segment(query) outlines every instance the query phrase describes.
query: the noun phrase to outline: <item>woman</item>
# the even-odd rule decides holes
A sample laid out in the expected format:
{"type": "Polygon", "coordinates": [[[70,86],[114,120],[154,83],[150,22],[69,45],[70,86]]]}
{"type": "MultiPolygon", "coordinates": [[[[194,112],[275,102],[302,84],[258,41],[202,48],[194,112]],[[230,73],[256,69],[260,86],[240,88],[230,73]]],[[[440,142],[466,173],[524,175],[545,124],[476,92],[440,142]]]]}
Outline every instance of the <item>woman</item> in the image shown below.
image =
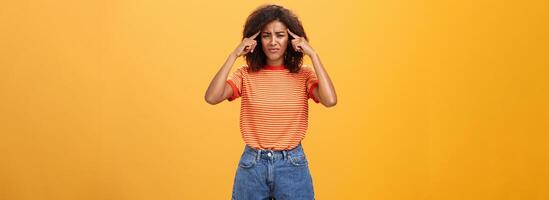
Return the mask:
{"type": "Polygon", "coordinates": [[[317,54],[309,44],[301,22],[290,10],[277,5],[267,5],[258,8],[248,16],[244,29],[242,41],[228,57],[224,64],[212,80],[205,94],[205,100],[210,104],[214,105],[225,100],[231,101],[242,96],[240,119],[240,130],[245,143],[244,151],[240,159],[234,181],[232,199],[241,200],[257,200],[270,198],[295,200],[300,199],[314,199],[313,187],[307,159],[301,144],[308,126],[308,99],[310,98],[316,103],[321,103],[328,108],[336,105],[337,99],[334,87],[317,54]],[[247,65],[239,67],[228,80],[229,73],[236,59],[241,56],[245,57],[247,65]],[[314,69],[302,65],[304,54],[311,58],[314,69]]]}

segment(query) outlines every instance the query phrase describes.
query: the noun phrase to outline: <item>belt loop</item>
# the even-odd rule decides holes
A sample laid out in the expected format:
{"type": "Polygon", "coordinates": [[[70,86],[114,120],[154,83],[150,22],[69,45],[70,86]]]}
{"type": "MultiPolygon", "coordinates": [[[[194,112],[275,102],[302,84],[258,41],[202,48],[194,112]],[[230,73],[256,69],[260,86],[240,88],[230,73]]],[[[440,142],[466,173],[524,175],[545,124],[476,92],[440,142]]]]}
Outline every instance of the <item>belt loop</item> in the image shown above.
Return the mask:
{"type": "Polygon", "coordinates": [[[258,149],[257,154],[256,160],[259,161],[261,152],[261,149],[258,149]]]}
{"type": "Polygon", "coordinates": [[[287,156],[287,150],[284,150],[282,151],[283,155],[283,159],[286,160],[287,156]]]}

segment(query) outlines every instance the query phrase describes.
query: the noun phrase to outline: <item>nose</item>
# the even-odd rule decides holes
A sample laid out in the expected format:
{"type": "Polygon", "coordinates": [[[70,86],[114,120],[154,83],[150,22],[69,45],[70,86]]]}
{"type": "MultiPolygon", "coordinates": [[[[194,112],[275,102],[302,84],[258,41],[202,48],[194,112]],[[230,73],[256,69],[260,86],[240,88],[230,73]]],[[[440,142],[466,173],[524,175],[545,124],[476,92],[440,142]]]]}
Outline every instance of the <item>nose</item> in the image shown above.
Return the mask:
{"type": "Polygon", "coordinates": [[[276,45],[275,37],[271,37],[270,45],[272,46],[276,45]]]}

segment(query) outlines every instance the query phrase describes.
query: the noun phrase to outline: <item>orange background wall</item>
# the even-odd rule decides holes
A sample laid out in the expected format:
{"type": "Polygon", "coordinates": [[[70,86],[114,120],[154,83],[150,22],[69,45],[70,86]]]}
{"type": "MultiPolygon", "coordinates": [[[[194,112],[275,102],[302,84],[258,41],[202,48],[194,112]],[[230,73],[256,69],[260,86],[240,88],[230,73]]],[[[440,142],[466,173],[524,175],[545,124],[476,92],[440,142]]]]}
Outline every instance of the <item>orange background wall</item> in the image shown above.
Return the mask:
{"type": "MultiPolygon", "coordinates": [[[[329,109],[310,101],[310,128],[303,144],[309,159],[317,199],[422,200],[512,200],[549,200],[549,109],[547,1],[406,1],[400,0],[342,1],[283,1],[277,2],[293,10],[302,20],[313,47],[319,54],[336,88],[338,105],[329,109]]],[[[240,40],[245,17],[262,1],[223,1],[217,2],[191,1],[54,1],[3,1],[0,10],[0,199],[13,200],[81,200],[114,199],[118,200],[187,199],[229,199],[236,167],[244,145],[239,133],[238,118],[240,100],[211,106],[204,101],[204,93],[211,79],[240,40]]],[[[235,66],[243,63],[241,58],[235,66]]]]}

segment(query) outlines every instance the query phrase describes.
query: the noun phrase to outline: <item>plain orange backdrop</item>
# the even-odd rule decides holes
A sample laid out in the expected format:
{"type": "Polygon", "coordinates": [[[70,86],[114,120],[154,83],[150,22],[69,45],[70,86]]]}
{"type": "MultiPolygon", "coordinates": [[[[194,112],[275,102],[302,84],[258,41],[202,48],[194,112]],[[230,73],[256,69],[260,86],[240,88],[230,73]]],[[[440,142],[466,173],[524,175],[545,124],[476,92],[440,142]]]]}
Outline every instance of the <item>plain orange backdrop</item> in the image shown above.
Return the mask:
{"type": "MultiPolygon", "coordinates": [[[[295,12],[303,22],[312,46],[319,54],[336,88],[339,103],[332,109],[311,103],[308,132],[303,144],[308,155],[317,199],[422,200],[549,200],[549,109],[547,1],[415,1],[393,0],[341,1],[275,1],[295,12]]],[[[244,146],[238,127],[240,100],[211,106],[204,101],[204,93],[211,79],[240,40],[245,19],[252,10],[267,2],[257,1],[175,1],[171,0],[99,1],[4,1],[0,9],[0,200],[77,200],[229,199],[237,163],[244,146]]],[[[240,58],[235,66],[243,64],[240,58]]]]}

